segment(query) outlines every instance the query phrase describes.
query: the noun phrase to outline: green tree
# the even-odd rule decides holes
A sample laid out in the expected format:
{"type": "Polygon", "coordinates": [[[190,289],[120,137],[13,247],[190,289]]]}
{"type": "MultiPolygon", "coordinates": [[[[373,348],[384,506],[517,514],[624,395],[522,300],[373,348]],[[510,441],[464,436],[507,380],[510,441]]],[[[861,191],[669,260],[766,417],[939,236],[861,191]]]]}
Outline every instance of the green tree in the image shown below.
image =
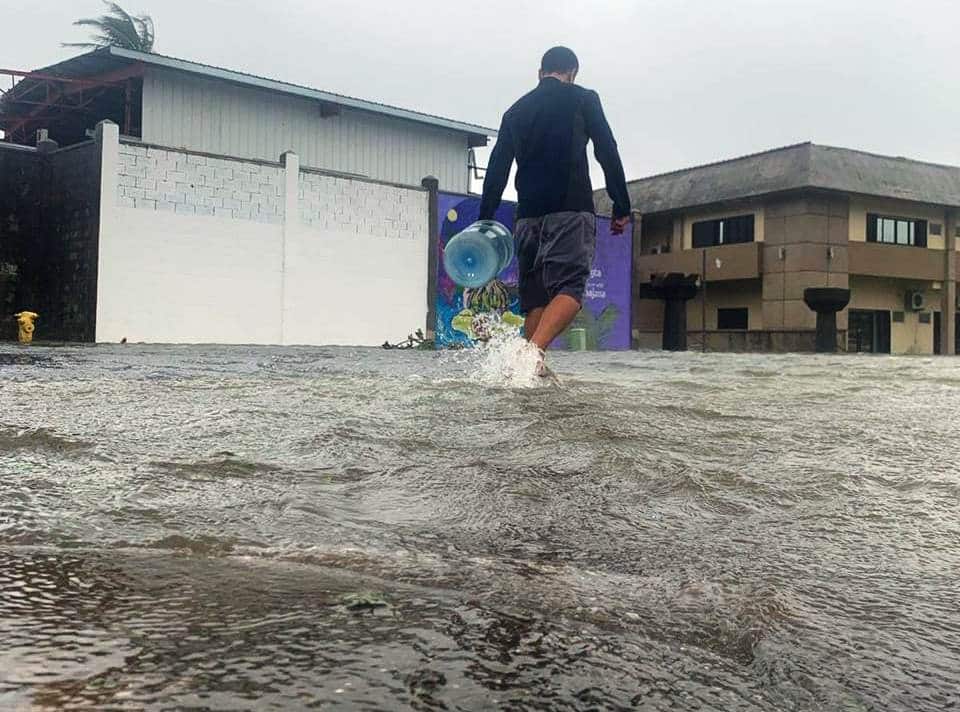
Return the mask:
{"type": "Polygon", "coordinates": [[[152,52],[154,44],[155,34],[153,19],[148,15],[132,16],[116,3],[104,0],[108,13],[97,18],[84,18],[76,20],[73,25],[96,28],[90,42],[76,43],[62,43],[67,47],[99,48],[110,46],[144,52],[152,52]]]}

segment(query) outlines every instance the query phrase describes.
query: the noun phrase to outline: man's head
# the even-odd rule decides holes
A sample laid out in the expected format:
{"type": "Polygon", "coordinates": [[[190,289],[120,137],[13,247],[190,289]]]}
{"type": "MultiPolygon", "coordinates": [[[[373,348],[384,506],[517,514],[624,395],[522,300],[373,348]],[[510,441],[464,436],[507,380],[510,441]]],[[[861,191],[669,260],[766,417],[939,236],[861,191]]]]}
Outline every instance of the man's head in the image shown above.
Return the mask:
{"type": "Polygon", "coordinates": [[[552,77],[568,83],[574,83],[579,67],[578,59],[573,51],[566,47],[558,46],[550,49],[543,56],[539,73],[540,80],[546,77],[552,77]]]}

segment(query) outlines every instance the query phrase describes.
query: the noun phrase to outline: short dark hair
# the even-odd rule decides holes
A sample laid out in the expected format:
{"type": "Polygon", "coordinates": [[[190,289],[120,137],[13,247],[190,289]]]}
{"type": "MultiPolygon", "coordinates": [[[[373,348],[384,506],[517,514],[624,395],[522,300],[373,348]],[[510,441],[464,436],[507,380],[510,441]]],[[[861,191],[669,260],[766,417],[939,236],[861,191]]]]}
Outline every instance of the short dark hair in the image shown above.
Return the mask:
{"type": "Polygon", "coordinates": [[[558,46],[550,49],[544,54],[541,63],[541,71],[545,73],[566,73],[579,69],[579,64],[577,56],[571,49],[562,46],[558,46]]]}

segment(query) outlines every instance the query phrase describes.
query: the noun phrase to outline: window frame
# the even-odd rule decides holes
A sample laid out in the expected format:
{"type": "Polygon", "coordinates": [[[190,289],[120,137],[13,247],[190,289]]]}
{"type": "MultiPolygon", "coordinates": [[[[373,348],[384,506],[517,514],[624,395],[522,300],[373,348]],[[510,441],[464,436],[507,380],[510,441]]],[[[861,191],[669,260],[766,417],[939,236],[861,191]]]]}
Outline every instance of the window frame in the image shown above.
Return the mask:
{"type": "Polygon", "coordinates": [[[866,242],[874,244],[904,247],[928,248],[929,222],[925,219],[874,213],[867,213],[866,222],[866,242]]]}
{"type": "Polygon", "coordinates": [[[744,213],[706,220],[694,221],[691,228],[691,248],[700,249],[737,244],[748,244],[756,242],[756,213],[744,213]],[[710,244],[698,244],[698,231],[702,234],[708,231],[710,235],[710,244]],[[735,239],[731,241],[727,239],[728,233],[738,237],[741,232],[749,235],[749,239],[735,239]]]}

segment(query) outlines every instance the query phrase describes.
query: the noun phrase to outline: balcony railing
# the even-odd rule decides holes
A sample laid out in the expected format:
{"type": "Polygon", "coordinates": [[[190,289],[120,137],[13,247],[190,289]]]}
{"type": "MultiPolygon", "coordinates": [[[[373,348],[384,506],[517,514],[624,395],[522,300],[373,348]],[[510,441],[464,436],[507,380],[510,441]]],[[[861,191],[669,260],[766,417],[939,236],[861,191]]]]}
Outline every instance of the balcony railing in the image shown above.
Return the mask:
{"type": "Polygon", "coordinates": [[[938,281],[945,279],[945,250],[927,248],[860,242],[848,242],[848,274],[893,278],[938,281]]]}

